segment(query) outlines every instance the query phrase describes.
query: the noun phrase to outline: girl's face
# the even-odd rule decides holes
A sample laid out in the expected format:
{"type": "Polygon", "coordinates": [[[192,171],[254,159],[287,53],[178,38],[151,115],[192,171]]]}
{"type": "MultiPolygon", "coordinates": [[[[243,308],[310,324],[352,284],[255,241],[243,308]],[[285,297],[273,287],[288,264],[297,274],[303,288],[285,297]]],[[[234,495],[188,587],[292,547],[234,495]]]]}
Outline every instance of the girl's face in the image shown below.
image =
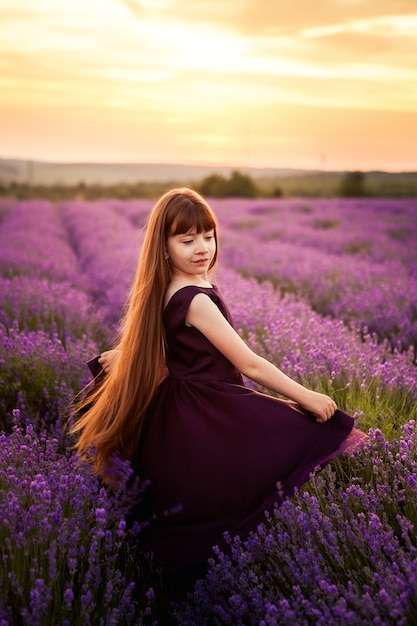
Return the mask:
{"type": "Polygon", "coordinates": [[[171,266],[176,276],[193,277],[200,276],[207,281],[209,268],[216,251],[216,242],[213,230],[200,233],[194,228],[186,233],[174,235],[168,237],[166,247],[171,266]]]}

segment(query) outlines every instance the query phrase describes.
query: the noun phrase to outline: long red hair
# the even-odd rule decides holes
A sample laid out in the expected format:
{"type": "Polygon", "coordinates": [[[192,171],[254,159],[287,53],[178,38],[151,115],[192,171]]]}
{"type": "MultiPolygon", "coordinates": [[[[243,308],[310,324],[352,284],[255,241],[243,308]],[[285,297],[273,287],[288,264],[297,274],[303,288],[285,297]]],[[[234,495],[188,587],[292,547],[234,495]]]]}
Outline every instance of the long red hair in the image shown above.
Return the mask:
{"type": "MultiPolygon", "coordinates": [[[[166,192],[154,206],[147,220],[145,235],[136,272],[125,309],[118,341],[114,347],[121,351],[117,363],[91,395],[76,408],[85,411],[72,428],[72,432],[80,434],[75,447],[82,457],[92,459],[95,471],[104,478],[108,477],[108,464],[114,452],[118,452],[122,459],[131,459],[136,452],[146,412],[159,384],[163,379],[165,367],[164,330],[162,320],[162,313],[165,293],[172,278],[172,271],[166,256],[166,241],[169,236],[185,233],[195,227],[199,233],[214,229],[216,244],[218,243],[218,227],[216,217],[207,202],[195,191],[185,187],[166,192]]],[[[209,269],[214,267],[217,257],[217,244],[216,252],[209,269]]]]}

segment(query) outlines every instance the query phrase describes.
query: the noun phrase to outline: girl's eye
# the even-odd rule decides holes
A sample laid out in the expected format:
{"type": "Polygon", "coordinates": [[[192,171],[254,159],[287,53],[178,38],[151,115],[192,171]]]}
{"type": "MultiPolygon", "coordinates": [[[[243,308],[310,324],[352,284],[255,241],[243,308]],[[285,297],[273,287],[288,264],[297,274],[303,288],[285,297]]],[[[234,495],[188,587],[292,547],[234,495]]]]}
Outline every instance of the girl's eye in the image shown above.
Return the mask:
{"type": "Polygon", "coordinates": [[[186,240],[182,242],[185,244],[191,244],[193,242],[192,238],[191,240],[186,240]]]}

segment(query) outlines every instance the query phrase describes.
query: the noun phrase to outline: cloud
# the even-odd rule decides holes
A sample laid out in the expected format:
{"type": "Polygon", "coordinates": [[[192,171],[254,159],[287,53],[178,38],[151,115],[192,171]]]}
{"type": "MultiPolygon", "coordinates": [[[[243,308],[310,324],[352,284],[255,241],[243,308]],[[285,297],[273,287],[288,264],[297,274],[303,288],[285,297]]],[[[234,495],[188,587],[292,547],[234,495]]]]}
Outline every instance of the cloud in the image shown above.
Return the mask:
{"type": "MultiPolygon", "coordinates": [[[[371,3],[367,0],[298,0],[295,8],[291,11],[283,2],[267,0],[203,0],[196,2],[185,0],[173,0],[166,2],[160,0],[154,14],[172,28],[180,25],[183,32],[178,47],[183,49],[187,40],[191,41],[196,37],[207,50],[207,57],[217,58],[220,46],[225,48],[224,39],[229,37],[231,41],[240,38],[246,53],[242,68],[234,67],[238,71],[249,74],[257,71],[268,74],[286,74],[293,71],[297,75],[332,76],[336,71],[342,77],[355,71],[359,73],[359,78],[382,79],[403,78],[415,81],[415,51],[417,43],[417,8],[414,0],[398,0],[393,8],[392,0],[378,0],[371,3]],[[218,33],[217,38],[206,37],[205,32],[210,28],[218,33]]],[[[143,7],[145,3],[138,0],[126,0],[143,7]]],[[[195,64],[200,57],[190,54],[190,60],[195,64]]],[[[225,55],[225,69],[228,65],[229,55],[225,55]]],[[[203,72],[209,68],[204,63],[203,72]]]]}
{"type": "Polygon", "coordinates": [[[380,73],[377,68],[386,66],[387,75],[389,66],[392,72],[396,68],[397,75],[406,77],[407,70],[414,73],[417,69],[415,59],[410,53],[410,41],[403,37],[393,36],[389,37],[377,34],[372,34],[348,32],[343,32],[337,34],[321,37],[310,43],[309,48],[309,58],[312,63],[324,64],[328,67],[338,67],[357,64],[368,65],[373,64],[375,71],[375,78],[380,73]]]}
{"type": "Polygon", "coordinates": [[[394,3],[390,0],[376,0],[372,2],[368,0],[318,0],[314,2],[310,0],[300,0],[292,7],[281,0],[276,1],[266,0],[203,0],[196,2],[185,0],[174,0],[168,4],[160,3],[160,14],[175,19],[196,22],[210,23],[249,36],[259,36],[263,34],[293,35],[305,29],[346,23],[356,20],[367,20],[390,15],[402,16],[415,15],[417,11],[415,0],[400,0],[394,3]]]}
{"type": "Polygon", "coordinates": [[[325,124],[332,110],[338,123],[346,124],[349,116],[339,112],[350,109],[357,120],[370,118],[370,111],[380,110],[379,121],[395,120],[387,112],[395,111],[405,120],[411,120],[407,112],[417,111],[417,72],[415,51],[417,43],[417,7],[415,1],[367,0],[299,0],[291,6],[280,0],[139,0],[44,0],[38,4],[25,0],[2,0],[0,8],[0,86],[2,105],[23,112],[13,128],[18,128],[26,114],[34,126],[40,119],[45,126],[48,115],[43,110],[55,115],[57,128],[61,113],[69,124],[82,118],[94,137],[95,119],[103,118],[103,128],[126,129],[125,141],[139,144],[146,133],[160,137],[159,151],[163,154],[165,138],[171,133],[174,152],[181,143],[180,127],[190,133],[189,145],[200,142],[203,153],[207,142],[217,150],[221,144],[227,147],[227,158],[232,161],[241,148],[232,147],[249,127],[255,144],[257,136],[265,137],[261,143],[268,145],[268,126],[274,141],[285,132],[289,119],[294,120],[289,132],[296,142],[302,142],[310,124],[318,124],[319,116],[308,111],[327,109],[320,119],[325,124]]]}

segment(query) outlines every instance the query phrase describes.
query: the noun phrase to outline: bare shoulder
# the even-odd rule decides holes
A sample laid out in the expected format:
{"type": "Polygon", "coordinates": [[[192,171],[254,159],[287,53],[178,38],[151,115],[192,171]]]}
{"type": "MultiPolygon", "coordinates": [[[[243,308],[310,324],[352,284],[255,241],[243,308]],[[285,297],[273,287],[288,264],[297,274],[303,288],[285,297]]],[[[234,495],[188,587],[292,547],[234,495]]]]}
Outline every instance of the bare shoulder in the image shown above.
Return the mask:
{"type": "Polygon", "coordinates": [[[219,319],[226,321],[219,308],[208,294],[200,292],[193,297],[190,303],[187,315],[187,323],[193,326],[200,327],[200,322],[205,321],[210,324],[217,322],[218,323],[219,319]]]}
{"type": "Polygon", "coordinates": [[[198,293],[193,298],[190,303],[186,317],[186,323],[200,331],[239,371],[246,371],[248,363],[252,363],[255,355],[243,341],[235,330],[224,316],[218,307],[208,294],[202,293],[198,293]]]}

